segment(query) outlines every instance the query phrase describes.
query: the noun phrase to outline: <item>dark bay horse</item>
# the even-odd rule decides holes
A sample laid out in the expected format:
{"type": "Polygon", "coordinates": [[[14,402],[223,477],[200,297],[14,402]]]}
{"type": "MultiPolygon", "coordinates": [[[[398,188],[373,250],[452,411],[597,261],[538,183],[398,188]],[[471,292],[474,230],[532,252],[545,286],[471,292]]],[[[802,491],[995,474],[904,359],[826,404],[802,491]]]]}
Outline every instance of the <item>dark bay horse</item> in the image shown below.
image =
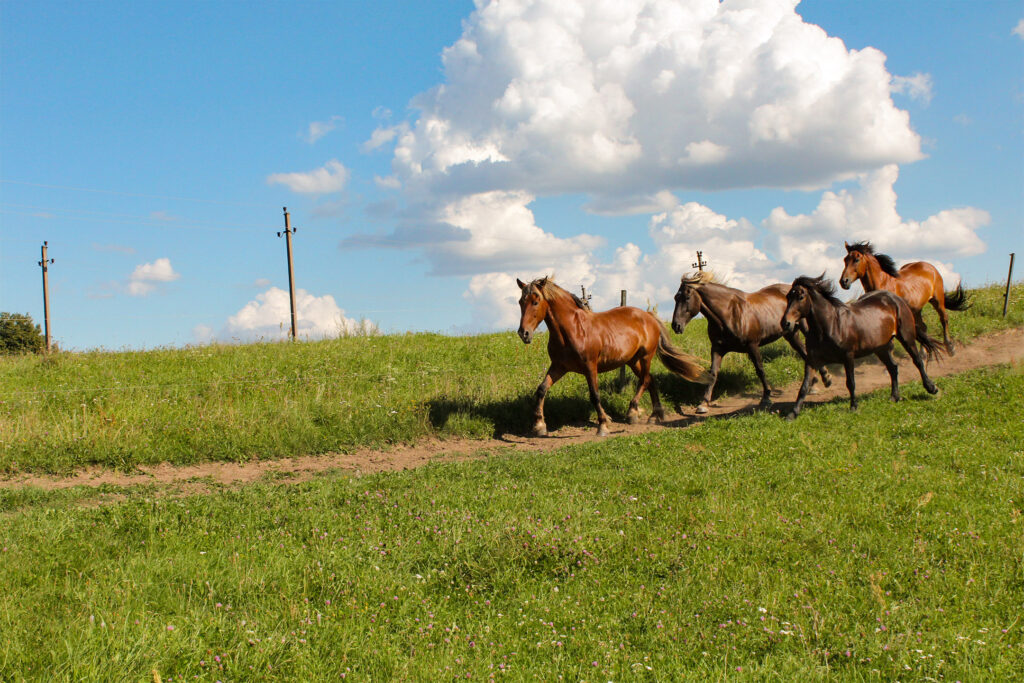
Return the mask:
{"type": "Polygon", "coordinates": [[[855,392],[854,359],[873,353],[882,361],[891,376],[891,400],[899,401],[898,369],[892,355],[894,337],[905,348],[920,373],[924,387],[932,395],[939,391],[926,372],[918,342],[931,357],[940,351],[939,342],[928,335],[922,321],[905,300],[891,292],[883,290],[872,292],[847,305],[835,297],[835,285],[822,275],[816,278],[804,276],[795,279],[787,296],[787,305],[781,323],[786,330],[795,330],[800,321],[807,321],[806,341],[808,357],[803,382],[789,420],[798,416],[810,385],[811,369],[823,363],[841,362],[844,366],[851,410],[856,410],[858,403],[855,392]]]}
{"type": "Polygon", "coordinates": [[[844,268],[839,282],[843,289],[848,289],[859,278],[865,291],[888,290],[902,297],[917,315],[929,301],[937,312],[942,328],[945,347],[950,355],[954,355],[954,349],[948,335],[947,310],[964,311],[970,306],[967,297],[960,283],[952,292],[945,292],[942,277],[934,266],[924,261],[908,263],[897,270],[892,258],[884,254],[876,253],[871,242],[860,242],[852,245],[843,242],[848,254],[844,257],[844,268]]]}
{"type": "Polygon", "coordinates": [[[548,347],[550,366],[536,391],[536,399],[534,433],[540,436],[548,434],[542,409],[548,389],[568,371],[583,374],[587,380],[591,402],[598,413],[598,436],[607,436],[609,419],[600,403],[598,388],[598,374],[628,365],[639,379],[637,393],[630,402],[627,417],[631,424],[639,421],[639,399],[649,388],[653,409],[649,422],[664,420],[664,413],[654,379],[650,371],[655,353],[670,371],[690,381],[706,383],[709,379],[698,359],[680,351],[670,343],[663,325],[654,315],[637,308],[624,306],[597,313],[590,311],[579,298],[563,289],[546,277],[525,284],[519,279],[521,316],[518,333],[523,342],[529,344],[538,325],[544,321],[549,332],[548,347]]]}
{"type": "MultiPolygon", "coordinates": [[[[761,408],[770,405],[770,388],[765,375],[760,351],[760,347],[784,337],[803,360],[807,361],[807,353],[795,330],[786,334],[781,327],[781,319],[786,307],[786,295],[790,288],[787,284],[773,284],[752,293],[746,292],[714,282],[714,276],[706,272],[683,277],[675,298],[672,327],[675,332],[682,333],[688,322],[699,313],[703,313],[707,321],[707,331],[711,346],[711,378],[701,403],[695,411],[699,414],[707,413],[723,357],[730,352],[742,352],[748,355],[763,386],[761,408]]],[[[826,369],[819,368],[821,379],[826,386],[832,384],[826,369]]]]}

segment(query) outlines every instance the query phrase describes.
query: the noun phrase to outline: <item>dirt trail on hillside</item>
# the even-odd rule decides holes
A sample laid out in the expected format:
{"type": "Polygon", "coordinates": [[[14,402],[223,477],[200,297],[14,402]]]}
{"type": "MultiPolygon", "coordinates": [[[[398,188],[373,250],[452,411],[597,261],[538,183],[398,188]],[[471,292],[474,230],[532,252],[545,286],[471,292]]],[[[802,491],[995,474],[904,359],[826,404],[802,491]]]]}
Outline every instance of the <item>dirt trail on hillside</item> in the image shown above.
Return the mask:
{"type": "MultiPolygon", "coordinates": [[[[409,469],[433,462],[447,462],[483,458],[503,452],[526,451],[549,451],[566,445],[596,441],[596,423],[565,426],[544,437],[508,434],[492,439],[425,440],[410,446],[398,446],[388,450],[361,449],[348,454],[335,453],[242,463],[207,463],[187,466],[161,465],[141,466],[137,472],[128,474],[97,467],[66,477],[23,475],[0,479],[0,488],[13,489],[32,487],[59,489],[77,486],[113,486],[155,485],[166,487],[172,496],[209,491],[211,487],[243,485],[267,478],[294,482],[307,480],[319,473],[340,469],[356,474],[409,469]]],[[[991,365],[1024,363],[1024,329],[1013,329],[980,337],[966,345],[958,346],[956,356],[928,363],[928,373],[935,378],[991,365]]],[[[610,438],[659,430],[688,427],[706,420],[755,412],[760,396],[760,387],[751,385],[749,393],[724,397],[713,404],[708,414],[699,416],[693,413],[695,406],[684,406],[682,415],[672,414],[660,425],[612,423],[610,438]]],[[[857,396],[890,386],[889,375],[873,356],[859,363],[856,370],[857,396]]],[[[832,366],[833,384],[806,398],[804,411],[813,410],[813,404],[848,397],[841,367],[832,366]]],[[[796,397],[799,381],[775,392],[772,411],[788,414],[796,397]]],[[[920,382],[920,376],[908,357],[899,359],[901,386],[920,382]]]]}

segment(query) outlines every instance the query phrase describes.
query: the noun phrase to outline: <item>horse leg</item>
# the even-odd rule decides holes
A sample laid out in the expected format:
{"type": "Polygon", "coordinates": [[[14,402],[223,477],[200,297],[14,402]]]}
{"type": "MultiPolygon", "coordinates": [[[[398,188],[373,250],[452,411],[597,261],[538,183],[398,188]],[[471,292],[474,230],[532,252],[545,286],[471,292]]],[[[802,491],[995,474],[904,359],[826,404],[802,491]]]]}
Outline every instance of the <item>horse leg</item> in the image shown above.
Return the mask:
{"type": "Polygon", "coordinates": [[[565,374],[565,370],[559,366],[551,364],[545,376],[538,387],[535,394],[536,400],[536,405],[534,413],[535,423],[534,421],[533,431],[536,436],[547,436],[547,430],[543,412],[545,398],[548,391],[553,384],[565,374]]]}
{"type": "Polygon", "coordinates": [[[944,343],[950,356],[955,355],[955,350],[951,341],[948,335],[948,315],[944,303],[944,293],[937,294],[930,299],[931,304],[937,313],[942,327],[944,343]]]}
{"type": "Polygon", "coordinates": [[[876,355],[886,368],[891,378],[891,399],[894,403],[900,401],[900,396],[898,378],[898,367],[892,356],[893,344],[891,340],[883,349],[876,350],[876,355]]]}
{"type": "Polygon", "coordinates": [[[709,408],[713,392],[717,379],[720,367],[724,353],[717,346],[712,346],[711,353],[711,365],[709,373],[711,378],[711,382],[707,386],[701,402],[696,409],[696,414],[704,414],[708,413],[709,408]]]}
{"type": "MultiPolygon", "coordinates": [[[[803,361],[807,361],[808,355],[804,344],[795,331],[789,335],[784,336],[786,340],[797,353],[803,361]]],[[[817,371],[822,383],[826,388],[830,387],[832,382],[830,374],[825,366],[822,365],[814,369],[817,371]]],[[[804,328],[806,327],[806,321],[801,321],[804,328]]]]}
{"type": "Polygon", "coordinates": [[[799,390],[796,402],[793,407],[792,411],[786,418],[791,421],[798,416],[802,408],[803,403],[810,388],[813,376],[813,371],[810,359],[805,362],[805,369],[803,381],[799,390]]]}
{"type": "Polygon", "coordinates": [[[754,366],[757,375],[763,386],[763,393],[762,398],[759,404],[759,408],[766,409],[771,403],[770,393],[771,389],[767,381],[759,348],[755,343],[748,347],[748,354],[754,366]]]}
{"type": "Polygon", "coordinates": [[[609,433],[608,427],[609,419],[601,405],[599,396],[598,381],[598,376],[596,364],[586,366],[585,376],[587,380],[589,391],[591,401],[597,411],[598,419],[598,436],[607,436],[609,433]]]}
{"type": "Polygon", "coordinates": [[[918,346],[914,332],[909,332],[905,334],[901,331],[898,331],[897,338],[908,353],[921,376],[924,387],[928,393],[933,395],[938,393],[938,388],[926,373],[924,358],[918,346]]]}
{"type": "Polygon", "coordinates": [[[852,355],[848,354],[844,359],[844,369],[846,376],[846,384],[850,397],[850,410],[855,412],[858,408],[858,401],[855,392],[855,383],[854,360],[852,355]]]}
{"type": "Polygon", "coordinates": [[[629,365],[638,378],[636,394],[631,401],[627,413],[627,421],[631,424],[638,424],[640,421],[640,413],[639,402],[644,392],[649,386],[651,381],[650,366],[650,358],[640,357],[629,365]]]}
{"type": "Polygon", "coordinates": [[[649,372],[649,391],[651,398],[653,410],[651,415],[648,419],[648,423],[660,423],[665,419],[665,415],[663,407],[661,403],[656,380],[649,372]]]}

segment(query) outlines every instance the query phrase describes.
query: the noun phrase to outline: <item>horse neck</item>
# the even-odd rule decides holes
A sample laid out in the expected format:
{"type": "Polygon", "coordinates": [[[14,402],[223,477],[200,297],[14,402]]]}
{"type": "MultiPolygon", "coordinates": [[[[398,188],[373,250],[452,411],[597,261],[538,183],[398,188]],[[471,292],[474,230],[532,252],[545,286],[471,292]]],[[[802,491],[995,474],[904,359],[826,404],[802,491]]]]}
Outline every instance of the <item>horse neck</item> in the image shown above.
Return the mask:
{"type": "Polygon", "coordinates": [[[573,337],[570,332],[571,328],[569,324],[574,318],[577,311],[581,311],[569,297],[555,295],[547,298],[548,309],[544,318],[552,340],[556,340],[561,346],[571,346],[573,337]]]}
{"type": "Polygon", "coordinates": [[[709,283],[696,290],[701,302],[701,312],[720,327],[726,330],[729,326],[726,312],[729,305],[737,296],[736,292],[730,288],[720,285],[709,283]]]}
{"type": "Polygon", "coordinates": [[[861,278],[862,284],[867,292],[883,289],[891,289],[894,285],[895,278],[884,271],[874,255],[866,258],[868,265],[863,276],[861,278]]]}
{"type": "Polygon", "coordinates": [[[839,341],[839,324],[840,310],[821,294],[815,291],[810,291],[812,301],[811,314],[807,316],[808,325],[813,329],[817,329],[819,334],[835,341],[839,341]]]}

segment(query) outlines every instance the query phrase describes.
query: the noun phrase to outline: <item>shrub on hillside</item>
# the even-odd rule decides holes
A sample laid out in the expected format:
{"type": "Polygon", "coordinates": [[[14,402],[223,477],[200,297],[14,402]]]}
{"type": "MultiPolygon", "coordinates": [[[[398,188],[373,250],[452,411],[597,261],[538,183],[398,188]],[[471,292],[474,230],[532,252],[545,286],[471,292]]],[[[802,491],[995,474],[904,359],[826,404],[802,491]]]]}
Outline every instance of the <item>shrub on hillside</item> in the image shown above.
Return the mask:
{"type": "Polygon", "coordinates": [[[7,355],[26,353],[41,353],[45,348],[45,338],[39,325],[34,324],[30,316],[5,312],[0,312],[0,354],[7,355]]]}

